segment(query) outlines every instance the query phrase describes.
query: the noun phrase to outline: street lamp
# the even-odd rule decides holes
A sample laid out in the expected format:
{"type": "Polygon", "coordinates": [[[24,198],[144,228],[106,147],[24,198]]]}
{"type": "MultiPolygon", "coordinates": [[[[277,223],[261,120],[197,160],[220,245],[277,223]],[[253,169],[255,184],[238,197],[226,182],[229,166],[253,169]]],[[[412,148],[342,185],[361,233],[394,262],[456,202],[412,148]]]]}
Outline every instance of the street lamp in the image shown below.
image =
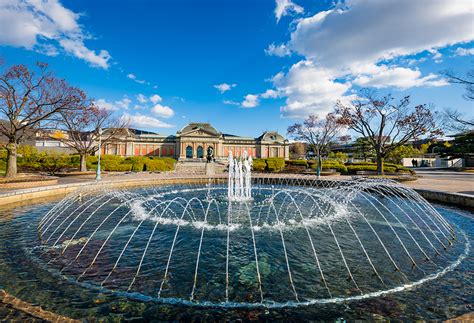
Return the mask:
{"type": "Polygon", "coordinates": [[[99,139],[98,146],[98,161],[96,173],[96,181],[100,181],[101,179],[100,159],[101,155],[101,140],[102,130],[100,127],[98,130],[99,139]]]}
{"type": "Polygon", "coordinates": [[[316,170],[317,178],[319,179],[320,177],[322,164],[321,161],[321,154],[319,138],[319,134],[316,134],[316,141],[318,144],[317,148],[316,146],[317,152],[316,150],[317,156],[317,166],[316,170]]]}

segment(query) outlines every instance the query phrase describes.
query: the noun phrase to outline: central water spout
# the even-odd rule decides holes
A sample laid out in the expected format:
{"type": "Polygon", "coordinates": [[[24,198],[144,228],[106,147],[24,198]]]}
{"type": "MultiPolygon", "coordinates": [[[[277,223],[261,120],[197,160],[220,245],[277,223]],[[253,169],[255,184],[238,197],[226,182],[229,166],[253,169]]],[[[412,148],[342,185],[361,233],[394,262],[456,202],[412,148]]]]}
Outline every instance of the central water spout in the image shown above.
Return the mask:
{"type": "Polygon", "coordinates": [[[232,152],[229,152],[229,164],[228,187],[228,197],[229,201],[247,201],[252,199],[251,194],[251,172],[253,161],[251,156],[248,156],[248,152],[244,151],[242,156],[238,158],[234,158],[232,152]]]}

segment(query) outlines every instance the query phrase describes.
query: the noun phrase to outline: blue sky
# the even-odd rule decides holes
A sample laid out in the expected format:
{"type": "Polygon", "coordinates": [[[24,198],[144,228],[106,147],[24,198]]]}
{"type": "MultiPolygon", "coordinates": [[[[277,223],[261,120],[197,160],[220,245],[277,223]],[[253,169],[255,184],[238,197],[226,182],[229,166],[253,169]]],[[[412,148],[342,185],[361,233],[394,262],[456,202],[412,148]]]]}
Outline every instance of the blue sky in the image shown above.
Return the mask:
{"type": "Polygon", "coordinates": [[[462,74],[474,68],[474,6],[470,0],[385,0],[314,1],[293,0],[204,0],[117,1],[0,0],[0,55],[7,65],[45,61],[60,76],[85,90],[101,107],[113,110],[116,115],[128,117],[133,126],[165,134],[172,134],[190,121],[210,122],[220,131],[242,135],[256,136],[265,130],[277,130],[284,135],[289,125],[311,113],[324,114],[331,110],[336,100],[350,101],[361,87],[372,87],[399,96],[411,94],[414,104],[429,103],[440,109],[453,108],[472,115],[473,104],[461,98],[464,90],[461,86],[447,84],[439,74],[441,70],[451,69],[462,74]]]}

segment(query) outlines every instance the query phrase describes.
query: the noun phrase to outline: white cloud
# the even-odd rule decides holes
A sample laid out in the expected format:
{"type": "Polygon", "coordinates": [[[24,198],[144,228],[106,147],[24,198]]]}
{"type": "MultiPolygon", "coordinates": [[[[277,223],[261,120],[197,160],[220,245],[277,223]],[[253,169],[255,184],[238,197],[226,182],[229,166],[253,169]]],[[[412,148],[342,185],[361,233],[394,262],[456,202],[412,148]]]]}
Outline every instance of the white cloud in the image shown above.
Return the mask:
{"type": "Polygon", "coordinates": [[[304,9],[300,6],[294,3],[290,0],[276,0],[276,7],[274,11],[277,22],[281,19],[282,16],[284,16],[292,14],[300,14],[304,12],[304,9]]]}
{"type": "Polygon", "coordinates": [[[448,84],[445,80],[436,75],[431,73],[424,77],[423,78],[420,71],[402,67],[389,67],[385,64],[380,66],[374,66],[375,71],[373,70],[369,73],[366,74],[362,73],[357,76],[353,82],[353,83],[363,87],[385,88],[389,87],[393,87],[401,89],[407,89],[413,87],[417,87],[424,86],[429,87],[444,86],[448,84]]]}
{"type": "Polygon", "coordinates": [[[271,89],[267,89],[264,93],[260,94],[260,97],[266,99],[272,98],[273,99],[278,97],[278,92],[276,91],[271,89]]]}
{"type": "Polygon", "coordinates": [[[148,102],[148,99],[142,94],[138,94],[136,97],[139,103],[143,104],[148,102]]]}
{"type": "Polygon", "coordinates": [[[95,101],[94,103],[100,108],[105,110],[114,111],[124,110],[128,110],[130,105],[131,101],[127,96],[123,96],[123,98],[119,100],[113,101],[115,102],[110,102],[104,99],[100,99],[95,101]]]}
{"type": "Polygon", "coordinates": [[[54,57],[58,55],[59,55],[59,51],[54,45],[50,44],[38,44],[35,48],[36,52],[40,53],[44,55],[54,57]]]}
{"type": "Polygon", "coordinates": [[[285,106],[280,108],[283,117],[304,117],[310,114],[321,114],[329,112],[334,106],[337,99],[349,100],[352,96],[345,93],[353,86],[350,82],[336,82],[331,71],[316,66],[310,61],[301,61],[292,66],[286,75],[281,75],[274,80],[274,84],[281,95],[286,96],[285,106]]]}
{"type": "Polygon", "coordinates": [[[174,111],[168,106],[163,106],[159,104],[156,104],[151,110],[152,113],[158,116],[164,117],[165,118],[169,118],[173,116],[174,115],[174,111]]]}
{"type": "Polygon", "coordinates": [[[229,105],[233,105],[238,106],[242,105],[238,102],[229,100],[224,100],[223,103],[229,105]]]}
{"type": "Polygon", "coordinates": [[[474,48],[462,48],[460,47],[456,49],[455,54],[455,55],[459,56],[463,56],[474,55],[474,48]]]}
{"type": "Polygon", "coordinates": [[[237,84],[233,84],[221,83],[223,84],[214,85],[213,87],[220,91],[220,93],[226,93],[224,92],[228,91],[237,86],[237,84]]]}
{"type": "Polygon", "coordinates": [[[234,101],[228,100],[224,100],[223,103],[229,105],[242,106],[240,107],[247,108],[252,108],[256,107],[260,105],[260,99],[274,99],[278,97],[279,95],[278,91],[273,90],[271,89],[267,89],[264,93],[258,94],[247,94],[244,98],[244,99],[241,103],[234,101]]]}
{"type": "MultiPolygon", "coordinates": [[[[280,96],[286,96],[286,104],[281,109],[282,115],[289,117],[303,117],[311,113],[328,113],[338,99],[347,100],[353,96],[353,84],[378,88],[394,87],[401,89],[425,86],[442,86],[447,84],[445,80],[434,74],[423,75],[420,70],[408,66],[421,62],[424,58],[408,60],[410,56],[428,51],[436,63],[442,60],[440,49],[458,43],[473,41],[472,24],[474,17],[474,8],[470,0],[445,1],[437,0],[383,0],[347,0],[336,5],[333,9],[320,12],[310,17],[295,21],[296,27],[292,32],[288,43],[280,49],[287,49],[305,57],[302,61],[293,65],[287,73],[280,72],[271,79],[280,96]]],[[[274,46],[271,50],[276,51],[278,46],[274,46]]]]}
{"type": "Polygon", "coordinates": [[[89,49],[85,46],[82,40],[62,39],[58,41],[62,47],[68,52],[79,58],[91,63],[89,64],[96,67],[100,67],[107,70],[109,66],[108,62],[111,57],[106,50],[102,50],[97,54],[96,52],[89,49]]]}
{"type": "Polygon", "coordinates": [[[170,124],[168,124],[158,119],[145,115],[139,114],[133,115],[127,114],[129,113],[124,113],[122,117],[122,119],[128,122],[132,127],[136,127],[141,128],[139,127],[150,128],[173,128],[174,126],[170,124]]]}
{"type": "Polygon", "coordinates": [[[59,45],[65,52],[70,54],[89,63],[92,66],[108,69],[111,57],[106,50],[101,50],[97,52],[86,47],[84,41],[90,37],[82,28],[78,21],[81,16],[66,8],[57,0],[42,1],[40,0],[26,0],[22,1],[8,0],[2,0],[0,4],[0,44],[17,47],[21,47],[50,55],[57,55],[58,50],[56,46],[59,45]]]}
{"type": "Polygon", "coordinates": [[[254,94],[249,94],[244,97],[244,101],[241,104],[242,107],[247,108],[253,108],[259,105],[259,96],[254,94]]]}
{"type": "Polygon", "coordinates": [[[93,103],[96,105],[101,109],[107,110],[110,111],[116,111],[119,109],[113,103],[109,102],[104,99],[101,99],[97,100],[93,103]]]}
{"type": "Polygon", "coordinates": [[[129,109],[129,104],[130,106],[131,101],[128,97],[124,96],[121,100],[115,101],[115,104],[118,108],[126,110],[129,109]]]}
{"type": "Polygon", "coordinates": [[[143,84],[148,84],[149,86],[149,82],[146,82],[148,81],[138,79],[135,74],[131,73],[129,73],[128,75],[127,73],[127,78],[128,78],[136,82],[136,83],[143,84]]]}
{"type": "Polygon", "coordinates": [[[429,49],[431,50],[427,50],[433,55],[432,58],[435,62],[436,63],[441,63],[442,61],[442,54],[436,49],[429,49]]]}
{"type": "Polygon", "coordinates": [[[284,44],[276,45],[273,43],[269,45],[269,46],[266,50],[265,48],[265,53],[270,56],[275,56],[282,57],[291,55],[291,52],[289,48],[284,44]]]}
{"type": "Polygon", "coordinates": [[[350,0],[345,8],[337,8],[319,13],[311,17],[300,20],[297,25],[296,30],[292,33],[289,48],[328,68],[349,67],[353,64],[372,63],[385,59],[417,53],[427,50],[440,48],[451,44],[470,41],[474,38],[472,30],[472,22],[474,18],[474,7],[470,0],[445,1],[437,0],[386,0],[382,1],[368,0],[350,0]]]}
{"type": "Polygon", "coordinates": [[[150,101],[154,104],[156,104],[162,101],[162,99],[159,95],[155,94],[150,97],[150,101]]]}

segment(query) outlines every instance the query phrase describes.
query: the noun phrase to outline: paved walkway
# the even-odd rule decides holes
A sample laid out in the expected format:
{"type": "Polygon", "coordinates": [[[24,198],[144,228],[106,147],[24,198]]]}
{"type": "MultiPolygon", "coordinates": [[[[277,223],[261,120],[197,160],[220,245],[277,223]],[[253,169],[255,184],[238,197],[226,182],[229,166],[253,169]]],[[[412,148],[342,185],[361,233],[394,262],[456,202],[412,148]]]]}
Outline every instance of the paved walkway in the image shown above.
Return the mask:
{"type": "Polygon", "coordinates": [[[416,181],[410,182],[405,182],[405,184],[413,188],[437,190],[440,191],[460,193],[474,195],[474,173],[439,170],[433,170],[420,168],[416,169],[417,175],[421,177],[416,181]]]}

